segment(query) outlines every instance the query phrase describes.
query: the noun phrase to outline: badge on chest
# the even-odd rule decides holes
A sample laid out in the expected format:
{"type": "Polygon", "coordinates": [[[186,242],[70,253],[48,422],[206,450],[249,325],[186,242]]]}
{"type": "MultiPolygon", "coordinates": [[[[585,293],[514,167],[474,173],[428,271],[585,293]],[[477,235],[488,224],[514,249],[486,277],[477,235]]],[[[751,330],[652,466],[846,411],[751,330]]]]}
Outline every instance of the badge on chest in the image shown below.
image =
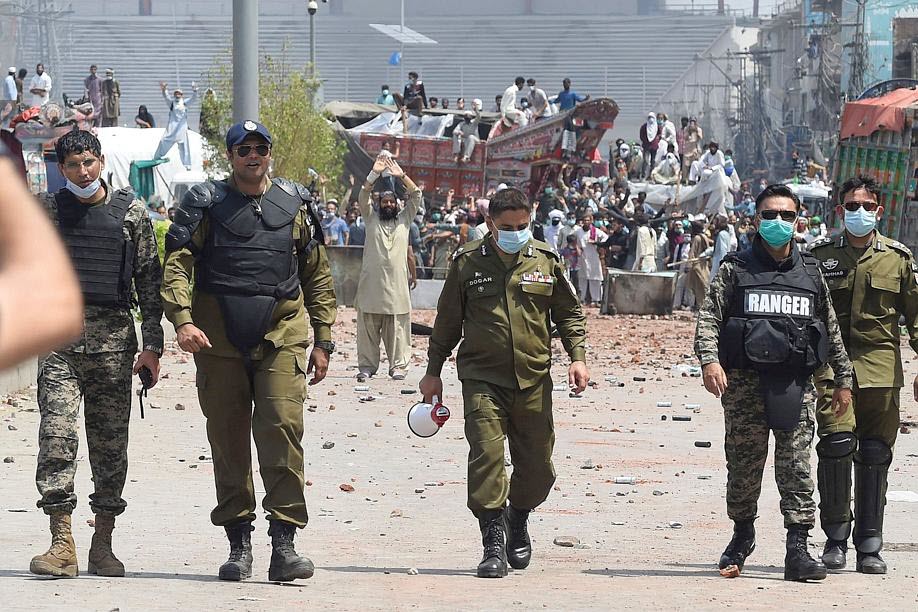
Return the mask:
{"type": "Polygon", "coordinates": [[[847,269],[839,267],[840,263],[838,259],[831,258],[821,262],[822,269],[822,273],[825,278],[842,278],[846,277],[849,271],[847,269]]]}
{"type": "Polygon", "coordinates": [[[529,273],[525,273],[521,275],[521,283],[538,283],[550,285],[554,283],[554,279],[552,276],[543,274],[539,271],[529,273]]]}

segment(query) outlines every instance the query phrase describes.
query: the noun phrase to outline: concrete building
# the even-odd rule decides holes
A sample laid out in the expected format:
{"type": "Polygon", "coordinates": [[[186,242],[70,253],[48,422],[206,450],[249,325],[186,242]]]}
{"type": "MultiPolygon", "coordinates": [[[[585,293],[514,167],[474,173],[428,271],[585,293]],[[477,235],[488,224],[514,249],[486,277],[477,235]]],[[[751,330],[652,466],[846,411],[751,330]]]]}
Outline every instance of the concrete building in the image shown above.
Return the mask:
{"type": "MultiPolygon", "coordinates": [[[[647,111],[660,108],[714,117],[726,115],[724,90],[706,95],[691,82],[721,78],[713,67],[693,69],[698,55],[741,50],[752,30],[741,34],[728,10],[719,16],[716,4],[698,5],[692,14],[667,9],[663,0],[569,0],[561,4],[548,0],[468,0],[459,4],[450,0],[406,0],[407,25],[436,41],[437,45],[404,45],[401,67],[388,63],[400,44],[370,27],[369,23],[398,24],[401,16],[398,0],[336,0],[320,6],[316,17],[318,70],[323,80],[325,99],[374,100],[383,82],[400,91],[402,71],[420,71],[429,94],[448,99],[481,97],[489,106],[517,74],[534,77],[549,94],[556,94],[564,77],[570,77],[578,93],[614,97],[622,109],[615,133],[633,139],[647,111]],[[698,107],[689,109],[688,96],[698,107]]],[[[60,13],[54,21],[20,18],[17,62],[33,65],[41,58],[56,81],[56,94],[79,95],[90,64],[114,68],[122,87],[123,122],[129,125],[138,106],[145,103],[161,122],[166,116],[157,84],[162,80],[187,88],[192,80],[204,83],[207,71],[222,62],[231,44],[231,0],[73,0],[68,2],[40,0],[47,11],[60,13]]],[[[302,0],[274,0],[260,2],[260,45],[264,53],[276,56],[284,52],[292,66],[303,65],[308,55],[308,17],[302,0]]],[[[34,5],[38,0],[19,0],[20,4],[34,5]]]]}

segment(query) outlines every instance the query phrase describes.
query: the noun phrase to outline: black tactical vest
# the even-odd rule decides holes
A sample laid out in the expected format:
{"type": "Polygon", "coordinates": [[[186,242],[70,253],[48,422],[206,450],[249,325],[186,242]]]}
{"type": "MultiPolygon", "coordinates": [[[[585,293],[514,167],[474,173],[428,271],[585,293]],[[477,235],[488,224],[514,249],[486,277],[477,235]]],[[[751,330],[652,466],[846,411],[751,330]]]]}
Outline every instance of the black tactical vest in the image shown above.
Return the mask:
{"type": "Polygon", "coordinates": [[[304,200],[291,185],[289,190],[274,182],[262,198],[251,198],[221,183],[216,183],[212,203],[208,210],[209,232],[195,265],[197,289],[216,295],[221,305],[228,337],[235,346],[245,353],[261,342],[270,322],[277,300],[298,298],[300,289],[292,225],[304,200]]]}
{"type": "Polygon", "coordinates": [[[820,293],[821,279],[816,258],[807,253],[800,253],[794,245],[790,261],[777,265],[759,244],[739,253],[727,255],[736,265],[736,282],[731,311],[724,325],[719,344],[719,360],[724,369],[746,369],[808,376],[827,360],[828,353],[828,334],[824,323],[815,315],[820,293]]]}
{"type": "Polygon", "coordinates": [[[79,279],[85,304],[118,308],[130,308],[135,248],[134,242],[125,238],[124,225],[126,214],[135,197],[132,189],[123,189],[113,193],[108,203],[90,206],[81,203],[69,190],[62,189],[55,194],[59,232],[68,249],[71,260],[79,279]]]}

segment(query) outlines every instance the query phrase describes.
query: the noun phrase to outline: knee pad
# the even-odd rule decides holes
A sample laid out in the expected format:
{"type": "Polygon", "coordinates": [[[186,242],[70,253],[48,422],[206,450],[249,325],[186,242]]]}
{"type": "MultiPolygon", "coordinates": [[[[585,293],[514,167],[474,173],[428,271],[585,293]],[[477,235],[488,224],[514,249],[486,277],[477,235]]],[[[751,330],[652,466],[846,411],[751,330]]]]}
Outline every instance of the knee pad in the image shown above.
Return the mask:
{"type": "Polygon", "coordinates": [[[887,466],[891,463],[892,457],[892,449],[882,440],[874,438],[861,439],[860,448],[854,460],[862,465],[877,466],[887,466]]]}
{"type": "Polygon", "coordinates": [[[857,438],[852,432],[839,432],[830,434],[820,439],[816,446],[816,450],[820,459],[842,459],[854,454],[857,448],[857,438]]]}

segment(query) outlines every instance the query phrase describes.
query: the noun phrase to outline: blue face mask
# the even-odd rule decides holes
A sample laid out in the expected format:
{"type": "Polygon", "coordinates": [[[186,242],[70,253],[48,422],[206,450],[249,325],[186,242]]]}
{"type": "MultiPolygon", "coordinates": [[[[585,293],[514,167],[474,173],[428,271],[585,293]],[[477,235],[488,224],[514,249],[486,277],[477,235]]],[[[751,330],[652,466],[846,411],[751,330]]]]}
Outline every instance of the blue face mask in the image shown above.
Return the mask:
{"type": "Polygon", "coordinates": [[[758,232],[767,244],[775,248],[782,247],[790,241],[794,232],[794,223],[777,218],[772,220],[762,219],[758,228],[758,232]]]}
{"type": "Polygon", "coordinates": [[[499,248],[505,252],[513,254],[518,253],[532,238],[531,230],[527,227],[526,229],[518,231],[512,231],[498,230],[497,243],[499,248]]]}
{"type": "Polygon", "coordinates": [[[860,237],[866,236],[875,229],[877,221],[876,216],[876,211],[867,211],[861,205],[856,212],[845,211],[845,215],[844,222],[846,230],[855,236],[860,237]]]}

